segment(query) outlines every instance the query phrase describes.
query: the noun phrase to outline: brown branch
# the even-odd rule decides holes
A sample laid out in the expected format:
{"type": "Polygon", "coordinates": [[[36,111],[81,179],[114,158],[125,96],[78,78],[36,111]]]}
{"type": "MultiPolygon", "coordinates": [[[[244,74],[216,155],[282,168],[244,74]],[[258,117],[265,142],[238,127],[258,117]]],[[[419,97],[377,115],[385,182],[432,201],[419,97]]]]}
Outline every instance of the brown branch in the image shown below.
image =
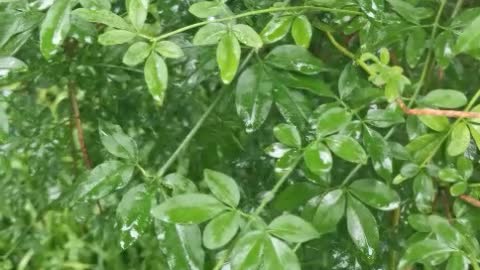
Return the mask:
{"type": "Polygon", "coordinates": [[[71,107],[75,125],[77,132],[78,140],[82,154],[82,158],[87,169],[91,169],[92,165],[89,157],[87,149],[85,144],[83,130],[81,121],[80,114],[76,97],[76,87],[74,82],[73,81],[69,81],[68,86],[69,95],[71,103],[71,107]]]}
{"type": "Polygon", "coordinates": [[[450,210],[450,205],[448,197],[448,195],[444,190],[441,191],[443,207],[447,218],[450,223],[452,223],[453,219],[453,217],[450,210]]]}
{"type": "Polygon", "coordinates": [[[421,115],[440,116],[444,116],[454,118],[480,118],[480,113],[476,112],[459,111],[451,110],[429,109],[428,108],[424,109],[409,109],[400,97],[396,101],[397,103],[405,114],[412,115],[421,115]]]}
{"type": "Polygon", "coordinates": [[[465,202],[475,207],[480,208],[480,200],[477,199],[471,196],[464,194],[462,195],[460,195],[459,198],[465,202]]]}

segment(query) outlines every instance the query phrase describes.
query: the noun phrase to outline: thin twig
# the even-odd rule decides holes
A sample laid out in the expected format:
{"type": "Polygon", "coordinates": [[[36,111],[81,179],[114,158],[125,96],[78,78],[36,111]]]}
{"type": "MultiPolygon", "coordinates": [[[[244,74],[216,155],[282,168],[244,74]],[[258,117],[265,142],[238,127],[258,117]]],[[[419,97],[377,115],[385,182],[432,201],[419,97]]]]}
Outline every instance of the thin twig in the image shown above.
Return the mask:
{"type": "Polygon", "coordinates": [[[444,191],[446,190],[442,190],[441,193],[441,197],[443,206],[445,213],[446,216],[449,222],[452,223],[453,221],[453,217],[450,210],[450,205],[448,197],[448,194],[444,191]]]}
{"type": "Polygon", "coordinates": [[[419,109],[412,109],[408,108],[401,98],[398,98],[396,101],[399,106],[405,114],[412,115],[421,115],[440,116],[444,116],[452,118],[480,118],[480,113],[476,112],[463,111],[449,110],[445,110],[425,108],[419,109]]]}
{"type": "Polygon", "coordinates": [[[80,114],[78,107],[78,103],[76,97],[76,86],[74,82],[73,81],[69,81],[68,86],[69,95],[71,103],[71,107],[75,125],[77,131],[78,141],[82,154],[82,158],[84,162],[84,164],[87,169],[91,169],[92,165],[89,157],[87,149],[85,144],[83,130],[81,121],[80,114]]]}
{"type": "Polygon", "coordinates": [[[477,199],[471,196],[464,194],[462,195],[460,195],[459,198],[465,202],[466,202],[475,207],[480,208],[480,200],[477,199]]]}

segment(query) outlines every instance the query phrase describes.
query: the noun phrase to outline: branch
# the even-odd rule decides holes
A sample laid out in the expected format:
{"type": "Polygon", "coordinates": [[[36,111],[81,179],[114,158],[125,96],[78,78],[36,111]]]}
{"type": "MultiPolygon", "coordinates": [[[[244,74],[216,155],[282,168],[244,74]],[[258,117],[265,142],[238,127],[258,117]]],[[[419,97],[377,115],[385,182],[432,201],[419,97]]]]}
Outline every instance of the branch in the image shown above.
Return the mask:
{"type": "Polygon", "coordinates": [[[480,113],[476,112],[461,111],[451,110],[429,109],[430,108],[420,109],[409,109],[403,101],[402,99],[398,98],[396,101],[397,103],[405,114],[412,115],[423,115],[440,116],[444,116],[452,118],[480,118],[480,113]]]}
{"type": "Polygon", "coordinates": [[[92,166],[88,153],[84,139],[84,137],[80,114],[76,97],[76,86],[74,82],[73,81],[69,81],[68,86],[69,96],[71,103],[71,108],[74,120],[75,125],[77,132],[78,140],[82,154],[82,158],[84,162],[84,164],[87,169],[91,169],[93,167],[92,166]]]}
{"type": "Polygon", "coordinates": [[[480,200],[477,199],[471,196],[464,194],[462,195],[460,195],[459,198],[465,202],[475,207],[480,208],[480,200]]]}

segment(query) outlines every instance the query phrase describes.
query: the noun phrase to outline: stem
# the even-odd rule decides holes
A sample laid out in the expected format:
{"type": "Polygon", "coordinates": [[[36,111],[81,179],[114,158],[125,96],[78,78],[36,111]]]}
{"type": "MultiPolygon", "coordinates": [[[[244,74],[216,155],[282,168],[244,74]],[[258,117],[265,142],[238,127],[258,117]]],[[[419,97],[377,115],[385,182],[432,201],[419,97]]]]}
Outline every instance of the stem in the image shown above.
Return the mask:
{"type": "MultiPolygon", "coordinates": [[[[228,87],[226,85],[221,91],[221,92],[213,102],[208,108],[206,112],[204,113],[196,124],[169,158],[166,162],[160,169],[157,174],[157,177],[160,178],[164,175],[169,168],[175,161],[178,157],[181,152],[190,142],[204,123],[208,116],[212,113],[214,109],[220,102],[227,91],[228,87]]],[[[251,50],[250,52],[241,64],[238,70],[238,74],[242,70],[243,70],[246,65],[252,56],[254,51],[255,50],[251,50]]]]}
{"type": "Polygon", "coordinates": [[[84,164],[87,169],[91,169],[93,167],[92,166],[88,153],[84,139],[84,137],[80,114],[78,107],[78,103],[76,97],[76,86],[74,82],[73,81],[69,81],[68,86],[69,96],[71,103],[71,108],[74,120],[75,126],[77,131],[78,141],[82,153],[82,157],[84,162],[84,164]]]}
{"type": "Polygon", "coordinates": [[[478,264],[477,260],[474,255],[470,255],[469,258],[469,259],[474,270],[480,270],[480,266],[478,264]]]}
{"type": "MultiPolygon", "coordinates": [[[[427,76],[430,64],[432,60],[433,56],[433,46],[431,46],[428,50],[427,58],[425,64],[425,65],[422,71],[420,79],[408,105],[410,107],[412,106],[415,101],[419,93],[423,86],[427,76]]],[[[440,6],[438,11],[437,12],[433,26],[430,38],[430,41],[433,42],[436,36],[437,31],[439,26],[440,17],[443,12],[446,2],[446,0],[441,0],[440,6]]]]}
{"type": "Polygon", "coordinates": [[[475,207],[480,208],[480,200],[478,200],[468,195],[464,194],[462,195],[460,195],[459,198],[465,202],[466,202],[475,207]]]}
{"type": "Polygon", "coordinates": [[[452,13],[451,17],[453,18],[457,15],[461,8],[463,4],[464,0],[458,0],[456,4],[453,12],[452,13]]]}
{"type": "Polygon", "coordinates": [[[241,18],[250,16],[263,14],[268,13],[272,13],[290,11],[300,11],[304,10],[321,11],[341,13],[353,15],[362,15],[362,13],[355,11],[331,8],[310,6],[295,6],[291,7],[273,7],[265,9],[259,10],[250,11],[232,16],[227,17],[218,19],[210,20],[205,21],[186,26],[178,29],[159,36],[152,39],[155,41],[161,40],[176,34],[183,32],[206,25],[212,23],[216,23],[228,21],[241,18]]]}
{"type": "Polygon", "coordinates": [[[206,112],[204,113],[196,124],[191,130],[181,143],[174,152],[160,169],[157,174],[158,178],[162,177],[169,168],[175,161],[181,152],[190,142],[204,123],[205,121],[222,99],[226,92],[228,88],[224,87],[221,92],[216,98],[213,102],[208,108],[206,112]]]}
{"type": "Polygon", "coordinates": [[[326,34],[331,43],[341,52],[345,55],[353,60],[361,67],[370,75],[372,75],[374,74],[370,69],[367,64],[356,57],[355,56],[353,53],[343,46],[337,42],[333,36],[330,32],[326,32],[326,34]]]}

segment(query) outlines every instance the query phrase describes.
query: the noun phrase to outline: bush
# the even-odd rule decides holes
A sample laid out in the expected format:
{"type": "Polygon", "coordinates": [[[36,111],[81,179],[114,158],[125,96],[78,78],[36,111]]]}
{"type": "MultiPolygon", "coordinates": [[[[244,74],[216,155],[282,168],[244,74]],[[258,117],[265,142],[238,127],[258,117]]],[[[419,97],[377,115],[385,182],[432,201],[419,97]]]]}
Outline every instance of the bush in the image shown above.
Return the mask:
{"type": "Polygon", "coordinates": [[[0,269],[269,269],[479,269],[480,188],[478,169],[480,141],[480,78],[480,6],[476,1],[358,0],[259,1],[91,0],[0,0],[0,269]]]}

